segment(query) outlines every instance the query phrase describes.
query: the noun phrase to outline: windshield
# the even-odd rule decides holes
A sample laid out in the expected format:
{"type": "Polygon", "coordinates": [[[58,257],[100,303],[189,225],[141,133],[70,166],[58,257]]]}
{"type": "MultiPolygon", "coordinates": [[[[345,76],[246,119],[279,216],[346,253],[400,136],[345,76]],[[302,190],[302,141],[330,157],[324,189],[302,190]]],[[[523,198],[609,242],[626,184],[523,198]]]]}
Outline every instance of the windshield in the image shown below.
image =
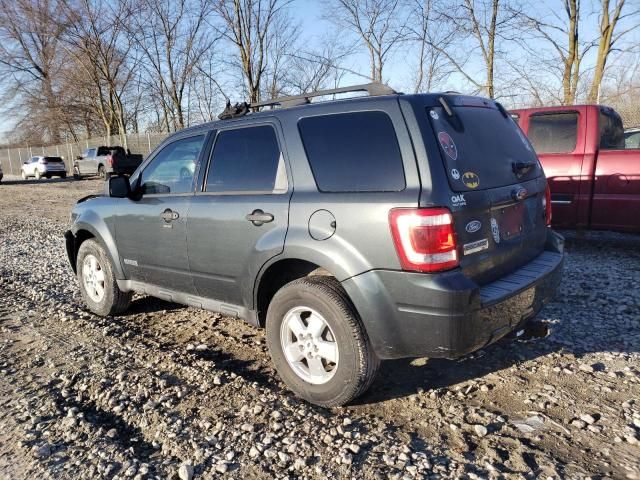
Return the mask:
{"type": "Polygon", "coordinates": [[[452,107],[454,117],[449,117],[442,107],[428,107],[427,111],[439,145],[452,189],[456,191],[480,190],[500,187],[530,180],[541,175],[542,169],[531,145],[524,134],[510,116],[505,117],[497,108],[473,107],[452,107]]]}

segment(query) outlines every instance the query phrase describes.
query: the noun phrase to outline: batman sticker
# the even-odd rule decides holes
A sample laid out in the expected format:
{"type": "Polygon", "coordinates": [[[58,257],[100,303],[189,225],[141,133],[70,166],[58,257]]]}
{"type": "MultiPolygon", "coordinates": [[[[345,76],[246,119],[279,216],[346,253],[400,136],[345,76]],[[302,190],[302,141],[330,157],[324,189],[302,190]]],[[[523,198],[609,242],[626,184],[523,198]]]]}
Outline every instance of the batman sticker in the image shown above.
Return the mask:
{"type": "Polygon", "coordinates": [[[438,132],[438,138],[439,142],[444,151],[447,155],[449,157],[453,160],[457,160],[458,155],[457,148],[453,140],[450,135],[446,132],[438,132]]]}
{"type": "Polygon", "coordinates": [[[474,189],[478,187],[480,184],[480,180],[478,176],[478,175],[473,172],[465,172],[462,176],[462,180],[465,186],[470,189],[474,189]]]}

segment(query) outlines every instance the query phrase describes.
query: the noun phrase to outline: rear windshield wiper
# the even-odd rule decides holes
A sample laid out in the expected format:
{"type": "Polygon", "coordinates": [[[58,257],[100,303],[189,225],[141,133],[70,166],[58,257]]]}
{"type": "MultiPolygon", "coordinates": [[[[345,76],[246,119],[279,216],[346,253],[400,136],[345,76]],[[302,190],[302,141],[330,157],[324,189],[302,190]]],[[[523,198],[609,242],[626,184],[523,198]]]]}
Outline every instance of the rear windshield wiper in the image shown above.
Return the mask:
{"type": "Polygon", "coordinates": [[[452,125],[455,130],[459,131],[463,131],[462,123],[460,119],[453,110],[447,101],[446,98],[442,96],[438,98],[438,101],[442,107],[446,114],[446,118],[449,124],[452,125]]]}

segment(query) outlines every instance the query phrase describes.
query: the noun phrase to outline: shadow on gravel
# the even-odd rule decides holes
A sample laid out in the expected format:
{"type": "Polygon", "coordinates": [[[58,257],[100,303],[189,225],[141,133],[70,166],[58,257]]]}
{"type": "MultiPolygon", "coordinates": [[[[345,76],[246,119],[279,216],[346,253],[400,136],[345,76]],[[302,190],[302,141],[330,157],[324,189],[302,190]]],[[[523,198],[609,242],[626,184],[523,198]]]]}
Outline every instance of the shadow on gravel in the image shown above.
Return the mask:
{"type": "MultiPolygon", "coordinates": [[[[98,434],[98,430],[102,430],[101,436],[105,442],[112,442],[118,444],[122,450],[131,449],[137,458],[142,462],[149,463],[152,461],[152,457],[157,451],[152,444],[144,440],[144,435],[140,429],[126,422],[119,416],[109,411],[104,410],[93,402],[88,400],[80,402],[76,401],[74,397],[63,398],[59,391],[56,391],[55,402],[58,407],[63,413],[74,407],[78,408],[83,414],[85,419],[98,434]],[[111,439],[106,433],[112,429],[116,429],[116,435],[111,439]]],[[[74,440],[57,444],[57,448],[63,450],[67,447],[73,447],[76,445],[74,440]]],[[[114,463],[115,469],[112,473],[117,473],[121,467],[114,463]]]]}
{"type": "Polygon", "coordinates": [[[209,349],[198,351],[193,349],[192,353],[195,357],[203,360],[212,362],[215,367],[220,370],[235,374],[250,382],[256,382],[260,387],[267,388],[273,388],[274,382],[269,370],[263,367],[259,367],[256,361],[250,360],[242,360],[237,358],[233,355],[218,349],[209,349]]]}
{"type": "Polygon", "coordinates": [[[64,179],[57,177],[53,177],[50,179],[43,177],[42,179],[38,180],[31,178],[24,180],[20,179],[12,180],[3,179],[0,183],[0,185],[40,185],[49,184],[68,183],[72,183],[78,181],[70,176],[64,179]]]}
{"type": "Polygon", "coordinates": [[[188,307],[183,305],[169,302],[153,297],[142,297],[133,301],[127,311],[117,316],[122,317],[128,317],[143,314],[149,314],[164,311],[170,312],[187,309],[188,307]]]}

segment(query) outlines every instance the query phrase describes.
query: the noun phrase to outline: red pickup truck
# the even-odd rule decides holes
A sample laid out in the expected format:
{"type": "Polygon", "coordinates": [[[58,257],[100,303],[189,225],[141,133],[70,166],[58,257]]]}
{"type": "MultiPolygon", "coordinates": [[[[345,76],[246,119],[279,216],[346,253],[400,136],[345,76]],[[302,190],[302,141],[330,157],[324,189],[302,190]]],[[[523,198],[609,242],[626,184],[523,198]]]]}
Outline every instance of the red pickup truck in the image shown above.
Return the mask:
{"type": "Polygon", "coordinates": [[[640,149],[625,149],[625,136],[621,117],[611,108],[598,105],[580,105],[574,106],[548,107],[514,110],[510,112],[528,137],[539,157],[549,182],[553,209],[553,224],[558,227],[603,229],[633,232],[640,232],[640,149]]]}

